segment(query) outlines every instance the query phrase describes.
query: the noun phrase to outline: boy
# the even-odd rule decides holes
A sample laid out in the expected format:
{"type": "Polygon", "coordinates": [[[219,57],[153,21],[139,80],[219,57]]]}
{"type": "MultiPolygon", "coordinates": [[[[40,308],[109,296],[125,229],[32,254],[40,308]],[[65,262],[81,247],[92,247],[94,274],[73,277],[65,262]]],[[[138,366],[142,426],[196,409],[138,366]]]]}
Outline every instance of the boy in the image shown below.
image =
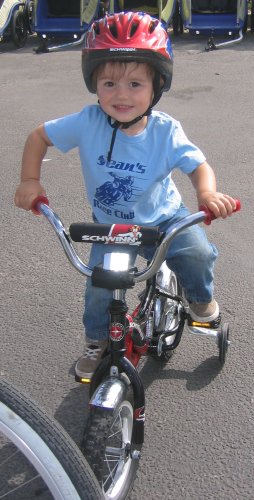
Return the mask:
{"type": "MultiPolygon", "coordinates": [[[[183,205],[180,195],[171,177],[172,169],[177,168],[188,175],[196,191],[198,205],[205,205],[218,217],[228,217],[235,208],[235,201],[230,196],[217,192],[215,177],[202,152],[187,139],[179,123],[164,113],[152,110],[164,91],[170,90],[172,75],[172,50],[167,33],[159,21],[141,13],[119,13],[95,22],[91,30],[87,33],[82,62],[84,80],[90,92],[97,93],[99,104],[85,107],[82,111],[41,125],[30,134],[25,145],[22,164],[21,183],[16,191],[15,202],[17,206],[29,210],[35,198],[46,193],[40,182],[40,167],[48,147],[54,145],[64,152],[78,146],[88,198],[93,210],[94,219],[102,223],[132,223],[136,225],[159,225],[164,232],[169,226],[189,213],[183,205]]],[[[219,323],[219,307],[213,296],[213,269],[217,254],[215,246],[209,243],[203,230],[197,225],[177,235],[169,249],[166,261],[179,278],[190,306],[190,317],[196,321],[210,323],[211,328],[219,323]]],[[[108,307],[112,296],[109,290],[92,287],[91,280],[87,280],[85,300],[84,324],[86,332],[86,346],[84,354],[78,361],[75,368],[77,376],[90,378],[100,360],[101,354],[106,346],[108,334],[108,307]]],[[[108,246],[93,245],[88,265],[92,267],[100,263],[108,246]]],[[[131,248],[133,263],[139,249],[131,248]]],[[[149,259],[151,255],[147,248],[143,255],[149,259]]]]}

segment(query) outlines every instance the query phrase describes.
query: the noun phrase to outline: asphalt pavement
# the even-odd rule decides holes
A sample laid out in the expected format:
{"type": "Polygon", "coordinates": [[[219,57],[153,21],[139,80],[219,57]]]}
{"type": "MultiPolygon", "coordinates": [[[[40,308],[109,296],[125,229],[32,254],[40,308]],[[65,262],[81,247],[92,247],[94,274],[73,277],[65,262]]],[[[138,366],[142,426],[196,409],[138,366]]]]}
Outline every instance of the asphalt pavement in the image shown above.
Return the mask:
{"type": "MultiPolygon", "coordinates": [[[[199,145],[216,172],[219,190],[239,198],[243,204],[241,212],[224,221],[215,221],[207,230],[209,237],[218,247],[220,253],[216,269],[216,295],[225,322],[229,322],[231,343],[225,366],[222,370],[218,361],[218,350],[214,340],[184,334],[179,347],[168,364],[162,365],[149,358],[142,361],[141,374],[146,390],[146,415],[145,442],[137,478],[130,499],[163,500],[252,500],[254,496],[253,367],[254,348],[253,267],[254,230],[253,223],[253,117],[254,35],[249,33],[242,42],[211,52],[205,52],[206,39],[192,39],[187,33],[172,40],[175,58],[172,90],[162,98],[157,107],[180,120],[189,138],[199,145]]],[[[78,443],[87,417],[88,390],[74,382],[73,365],[83,349],[82,317],[84,280],[68,263],[51,228],[42,217],[36,217],[14,207],[13,198],[18,182],[23,145],[29,132],[42,121],[80,110],[84,105],[97,101],[86,90],[82,79],[79,48],[37,55],[31,50],[38,45],[34,37],[23,49],[15,50],[10,43],[0,43],[0,112],[1,120],[0,143],[0,224],[1,230],[0,305],[1,342],[0,357],[0,373],[30,395],[56,417],[78,443]]],[[[44,161],[42,181],[47,190],[51,205],[67,226],[72,222],[91,218],[82,181],[77,151],[64,155],[51,147],[44,161]]],[[[176,180],[185,201],[193,211],[197,208],[194,193],[187,177],[176,175],[176,180]]],[[[82,248],[82,257],[87,258],[88,248],[82,248]]],[[[132,294],[129,302],[135,302],[132,294]]]]}

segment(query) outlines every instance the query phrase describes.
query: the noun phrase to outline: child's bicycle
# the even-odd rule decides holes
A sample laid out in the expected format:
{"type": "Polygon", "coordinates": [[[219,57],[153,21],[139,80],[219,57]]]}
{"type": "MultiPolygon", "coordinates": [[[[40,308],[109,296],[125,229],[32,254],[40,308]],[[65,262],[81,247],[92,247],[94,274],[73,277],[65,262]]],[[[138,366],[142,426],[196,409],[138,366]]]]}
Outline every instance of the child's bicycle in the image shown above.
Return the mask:
{"type": "MultiPolygon", "coordinates": [[[[113,297],[109,312],[109,343],[100,363],[91,379],[76,379],[82,383],[90,382],[90,394],[89,413],[84,432],[81,448],[99,481],[106,499],[119,500],[126,498],[134,480],[144,438],[145,404],[144,388],[139,374],[136,368],[142,355],[149,354],[163,360],[167,360],[178,345],[186,322],[190,323],[188,309],[177,277],[167,266],[164,261],[169,245],[177,233],[193,225],[202,222],[209,224],[214,216],[205,208],[175,223],[168,234],[161,233],[157,227],[139,227],[138,231],[129,225],[110,225],[94,223],[71,223],[68,235],[58,216],[49,208],[47,198],[40,197],[34,202],[33,211],[44,215],[55,229],[66,254],[72,264],[81,274],[92,278],[93,285],[113,290],[113,297]],[[104,243],[115,244],[116,252],[105,254],[103,263],[93,269],[89,268],[78,256],[70,240],[77,242],[104,243]],[[153,258],[144,270],[129,267],[129,253],[117,253],[117,244],[127,245],[138,244],[143,245],[156,245],[156,250],[153,258]],[[142,281],[146,282],[145,290],[139,295],[139,302],[133,313],[129,315],[125,297],[126,291],[142,281]]],[[[229,327],[227,323],[211,328],[209,324],[191,323],[193,332],[214,338],[218,347],[220,363],[224,364],[229,342],[229,327]]],[[[241,209],[238,200],[236,210],[241,209]]]]}

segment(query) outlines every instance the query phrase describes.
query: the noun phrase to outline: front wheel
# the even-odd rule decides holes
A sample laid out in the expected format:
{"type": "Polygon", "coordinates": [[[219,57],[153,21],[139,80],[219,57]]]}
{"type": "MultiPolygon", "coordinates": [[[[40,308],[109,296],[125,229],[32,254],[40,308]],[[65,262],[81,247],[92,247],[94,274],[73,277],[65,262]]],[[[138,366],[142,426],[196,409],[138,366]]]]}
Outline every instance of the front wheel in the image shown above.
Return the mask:
{"type": "Polygon", "coordinates": [[[126,498],[131,488],[135,478],[138,465],[139,454],[136,449],[133,453],[132,447],[133,425],[133,406],[130,398],[125,397],[113,411],[102,408],[91,407],[84,433],[83,441],[81,448],[97,478],[101,486],[105,499],[116,500],[122,500],[126,498]]]}

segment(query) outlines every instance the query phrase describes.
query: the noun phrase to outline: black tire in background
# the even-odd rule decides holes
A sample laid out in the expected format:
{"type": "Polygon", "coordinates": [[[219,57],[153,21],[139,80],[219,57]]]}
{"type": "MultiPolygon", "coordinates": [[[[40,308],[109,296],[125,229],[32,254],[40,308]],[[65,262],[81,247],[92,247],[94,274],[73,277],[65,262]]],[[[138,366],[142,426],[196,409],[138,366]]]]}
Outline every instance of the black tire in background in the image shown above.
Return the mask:
{"type": "Polygon", "coordinates": [[[43,498],[55,498],[50,494],[46,484],[47,479],[60,482],[60,496],[54,497],[66,499],[73,497],[68,496],[65,487],[65,479],[67,485],[71,481],[70,489],[74,488],[76,494],[75,498],[82,500],[102,500],[102,493],[98,483],[85,458],[70,437],[58,423],[26,395],[22,394],[6,380],[0,378],[0,436],[4,442],[4,447],[1,442],[0,479],[0,498],[25,499],[32,500],[41,494],[43,498]],[[23,486],[31,488],[33,480],[27,479],[26,474],[30,474],[34,471],[39,473],[36,485],[36,494],[27,491],[21,492],[23,486]],[[34,454],[42,466],[37,468],[33,459],[34,454]],[[14,493],[6,495],[6,487],[11,488],[14,493]],[[46,474],[46,479],[41,480],[45,468],[46,474]],[[8,467],[9,478],[4,467],[8,467]],[[6,436],[10,439],[5,443],[6,436]],[[30,466],[31,472],[26,470],[30,466]],[[15,453],[12,452],[15,444],[15,453]],[[28,441],[32,438],[32,444],[28,441]],[[23,443],[26,447],[24,452],[23,443]],[[6,424],[6,414],[8,419],[6,424]]]}
{"type": "Polygon", "coordinates": [[[183,34],[183,23],[180,8],[179,2],[177,0],[174,13],[172,19],[172,23],[173,31],[174,35],[183,34]]]}
{"type": "Polygon", "coordinates": [[[12,39],[14,43],[17,48],[21,48],[26,44],[28,36],[27,25],[25,16],[23,11],[18,9],[14,11],[11,22],[11,33],[12,39]]]}
{"type": "Polygon", "coordinates": [[[25,23],[26,23],[27,30],[31,35],[32,31],[33,18],[34,4],[34,0],[26,0],[26,2],[24,8],[25,23]]]}

